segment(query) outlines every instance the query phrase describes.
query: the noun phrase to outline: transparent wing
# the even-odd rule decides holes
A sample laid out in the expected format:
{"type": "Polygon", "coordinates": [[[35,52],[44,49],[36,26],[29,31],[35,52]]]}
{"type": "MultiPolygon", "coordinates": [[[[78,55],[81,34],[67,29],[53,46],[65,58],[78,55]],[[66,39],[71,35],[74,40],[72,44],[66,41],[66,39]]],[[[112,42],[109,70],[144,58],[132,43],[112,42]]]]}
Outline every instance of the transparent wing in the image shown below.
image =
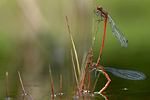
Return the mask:
{"type": "Polygon", "coordinates": [[[120,46],[127,47],[128,45],[128,41],[124,36],[119,29],[115,24],[111,17],[108,15],[108,20],[110,23],[111,29],[113,33],[113,34],[117,39],[120,43],[122,45],[120,46]]]}
{"type": "Polygon", "coordinates": [[[115,69],[113,68],[108,67],[104,67],[104,70],[108,72],[110,72],[114,75],[121,78],[132,80],[144,80],[146,77],[144,73],[136,71],[128,70],[115,69]]]}

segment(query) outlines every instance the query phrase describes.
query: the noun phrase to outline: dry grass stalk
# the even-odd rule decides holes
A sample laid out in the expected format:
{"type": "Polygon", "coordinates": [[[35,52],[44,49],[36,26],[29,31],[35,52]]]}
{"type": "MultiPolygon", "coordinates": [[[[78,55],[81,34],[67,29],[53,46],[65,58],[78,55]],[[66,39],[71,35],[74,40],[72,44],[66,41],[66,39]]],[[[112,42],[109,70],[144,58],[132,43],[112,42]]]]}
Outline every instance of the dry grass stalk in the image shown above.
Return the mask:
{"type": "Polygon", "coordinates": [[[19,70],[18,73],[20,81],[22,87],[23,93],[23,95],[26,95],[25,90],[23,84],[21,77],[19,70]]]}
{"type": "Polygon", "coordinates": [[[62,74],[60,74],[60,97],[62,94],[62,74]]]}
{"type": "Polygon", "coordinates": [[[8,72],[6,72],[6,92],[7,100],[9,98],[9,94],[8,85],[8,72]]]}
{"type": "Polygon", "coordinates": [[[80,68],[78,58],[77,52],[75,46],[71,33],[68,20],[68,17],[66,15],[66,19],[69,33],[71,40],[74,52],[77,64],[78,74],[80,78],[80,68]]]}
{"type": "Polygon", "coordinates": [[[98,73],[98,75],[96,79],[92,90],[91,93],[92,95],[94,92],[94,90],[97,83],[98,79],[100,75],[100,73],[98,73]]]}
{"type": "Polygon", "coordinates": [[[51,72],[51,68],[49,64],[49,70],[50,80],[52,93],[52,97],[56,96],[54,94],[53,81],[51,72]]]}

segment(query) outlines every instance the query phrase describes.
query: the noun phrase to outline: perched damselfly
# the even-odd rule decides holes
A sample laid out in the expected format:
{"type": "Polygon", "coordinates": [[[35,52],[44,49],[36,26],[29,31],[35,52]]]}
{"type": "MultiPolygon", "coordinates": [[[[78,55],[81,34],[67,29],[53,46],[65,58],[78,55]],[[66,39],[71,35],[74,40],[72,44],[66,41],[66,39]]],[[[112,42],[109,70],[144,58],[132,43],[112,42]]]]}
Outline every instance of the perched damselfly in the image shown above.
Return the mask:
{"type": "Polygon", "coordinates": [[[119,29],[114,22],[108,13],[104,10],[103,9],[102,7],[97,7],[97,10],[99,10],[99,12],[97,12],[98,16],[100,16],[100,19],[105,18],[107,18],[110,24],[111,28],[112,31],[114,36],[116,37],[119,42],[120,42],[121,46],[126,47],[128,46],[128,41],[119,29]]]}

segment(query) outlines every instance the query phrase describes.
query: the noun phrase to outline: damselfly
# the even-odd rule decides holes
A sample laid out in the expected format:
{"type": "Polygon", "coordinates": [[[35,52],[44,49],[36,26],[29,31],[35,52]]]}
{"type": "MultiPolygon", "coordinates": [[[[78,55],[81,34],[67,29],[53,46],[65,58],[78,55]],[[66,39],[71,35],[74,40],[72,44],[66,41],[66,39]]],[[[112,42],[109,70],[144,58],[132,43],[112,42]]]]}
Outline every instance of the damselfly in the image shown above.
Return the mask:
{"type": "Polygon", "coordinates": [[[110,84],[111,80],[110,78],[106,72],[110,72],[114,75],[118,77],[130,80],[144,80],[146,77],[144,73],[138,71],[126,70],[112,68],[108,67],[98,66],[99,67],[94,67],[91,71],[95,70],[97,73],[97,71],[102,73],[107,79],[108,81],[104,87],[98,92],[94,92],[95,94],[99,94],[103,92],[108,86],[110,84]]]}
{"type": "Polygon", "coordinates": [[[104,18],[108,18],[109,24],[110,22],[111,29],[113,33],[113,34],[117,39],[120,43],[122,45],[120,46],[127,47],[128,45],[128,40],[127,40],[119,29],[114,22],[107,12],[105,10],[104,11],[102,7],[97,7],[97,11],[98,10],[101,12],[97,14],[101,14],[99,15],[102,19],[102,16],[104,18]]]}
{"type": "MultiPolygon", "coordinates": [[[[96,15],[100,17],[98,21],[98,23],[102,20],[104,19],[102,18],[105,18],[105,22],[104,29],[103,39],[101,48],[98,60],[97,61],[96,66],[98,66],[100,62],[102,54],[104,44],[105,40],[106,28],[107,20],[108,14],[105,10],[101,9],[99,13],[99,11],[95,13],[98,14],[96,15]]],[[[97,9],[98,11],[98,8],[97,9]]]]}
{"type": "Polygon", "coordinates": [[[105,9],[104,11],[102,7],[97,7],[97,11],[98,10],[96,13],[99,18],[98,22],[99,24],[99,21],[103,20],[104,17],[105,21],[104,31],[102,44],[100,52],[99,57],[96,64],[95,65],[96,68],[99,64],[101,59],[104,43],[105,39],[106,28],[107,18],[108,18],[111,28],[112,31],[114,36],[116,37],[119,42],[120,42],[121,46],[126,47],[128,46],[128,41],[121,32],[112,19],[109,15],[107,11],[106,13],[105,9]]]}

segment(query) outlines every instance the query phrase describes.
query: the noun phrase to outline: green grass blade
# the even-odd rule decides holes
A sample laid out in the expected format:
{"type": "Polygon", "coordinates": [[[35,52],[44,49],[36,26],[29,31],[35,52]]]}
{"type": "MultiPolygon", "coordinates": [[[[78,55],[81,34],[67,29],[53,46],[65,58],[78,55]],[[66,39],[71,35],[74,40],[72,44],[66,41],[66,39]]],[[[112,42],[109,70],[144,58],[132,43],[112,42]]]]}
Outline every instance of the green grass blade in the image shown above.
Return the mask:
{"type": "Polygon", "coordinates": [[[66,19],[69,33],[71,40],[74,52],[77,64],[78,74],[80,78],[80,68],[78,58],[77,52],[75,46],[71,33],[68,20],[68,17],[66,15],[66,19]]]}

